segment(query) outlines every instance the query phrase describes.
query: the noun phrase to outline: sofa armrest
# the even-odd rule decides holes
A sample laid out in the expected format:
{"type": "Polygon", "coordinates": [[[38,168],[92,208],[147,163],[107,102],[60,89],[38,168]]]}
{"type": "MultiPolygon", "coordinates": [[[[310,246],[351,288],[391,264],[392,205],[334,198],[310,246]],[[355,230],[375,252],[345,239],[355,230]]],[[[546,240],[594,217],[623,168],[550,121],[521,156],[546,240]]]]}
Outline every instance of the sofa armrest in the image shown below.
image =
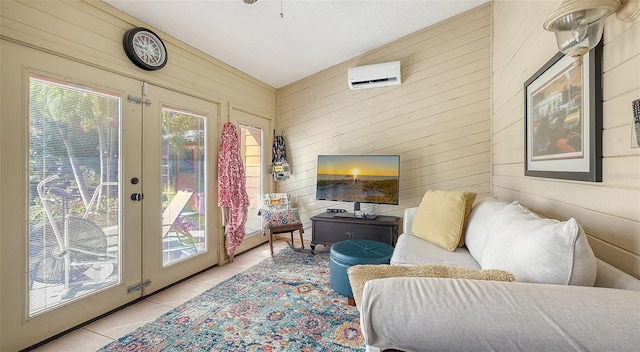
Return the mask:
{"type": "Polygon", "coordinates": [[[368,281],[364,288],[361,310],[361,324],[366,344],[383,349],[449,351],[581,351],[585,350],[628,351],[635,350],[640,344],[640,309],[636,306],[640,299],[640,291],[574,286],[432,278],[388,278],[368,281]]]}
{"type": "Polygon", "coordinates": [[[405,208],[404,212],[403,223],[403,227],[402,232],[405,233],[411,233],[412,228],[413,220],[417,211],[418,207],[411,207],[409,208],[405,208]]]}

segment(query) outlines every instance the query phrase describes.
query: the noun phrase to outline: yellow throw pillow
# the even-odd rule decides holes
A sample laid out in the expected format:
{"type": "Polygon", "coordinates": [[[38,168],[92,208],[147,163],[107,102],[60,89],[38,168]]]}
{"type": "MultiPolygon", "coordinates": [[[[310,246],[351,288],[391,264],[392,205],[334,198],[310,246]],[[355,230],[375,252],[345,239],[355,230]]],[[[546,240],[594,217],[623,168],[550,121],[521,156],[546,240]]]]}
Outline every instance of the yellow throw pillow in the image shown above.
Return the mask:
{"type": "Polygon", "coordinates": [[[477,195],[476,193],[470,192],[465,192],[467,193],[466,198],[465,215],[464,219],[463,230],[461,234],[459,244],[458,242],[458,247],[461,247],[465,245],[465,237],[466,227],[470,213],[471,213],[475,199],[477,195]]]}
{"type": "Polygon", "coordinates": [[[428,241],[440,247],[449,251],[454,251],[458,247],[464,245],[464,239],[463,234],[467,220],[477,193],[462,191],[429,190],[425,194],[416,212],[413,222],[411,234],[428,241]]]}
{"type": "Polygon", "coordinates": [[[411,266],[407,265],[357,265],[349,267],[347,271],[354,298],[358,309],[361,305],[362,295],[365,283],[369,280],[396,277],[422,277],[445,278],[466,279],[481,280],[504,281],[510,282],[515,281],[515,276],[507,271],[493,269],[485,270],[473,270],[460,267],[428,264],[411,266]]]}

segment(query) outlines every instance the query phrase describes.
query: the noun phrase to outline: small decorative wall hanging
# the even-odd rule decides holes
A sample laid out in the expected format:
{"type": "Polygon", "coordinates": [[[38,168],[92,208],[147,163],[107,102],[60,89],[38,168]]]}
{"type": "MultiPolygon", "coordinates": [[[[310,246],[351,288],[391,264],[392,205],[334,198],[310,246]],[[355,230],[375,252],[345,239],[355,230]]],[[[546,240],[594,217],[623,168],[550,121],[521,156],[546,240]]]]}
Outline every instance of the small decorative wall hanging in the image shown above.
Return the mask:
{"type": "Polygon", "coordinates": [[[585,181],[598,182],[602,180],[601,166],[602,162],[602,45],[600,44],[584,55],[584,65],[575,65],[573,59],[560,53],[556,55],[528,80],[524,83],[525,103],[525,175],[530,176],[585,181]]]}
{"type": "Polygon", "coordinates": [[[286,159],[286,152],[284,136],[284,131],[281,131],[282,135],[276,135],[276,131],[274,129],[273,150],[273,155],[272,159],[271,172],[275,181],[280,181],[288,179],[291,174],[289,165],[286,159]]]}

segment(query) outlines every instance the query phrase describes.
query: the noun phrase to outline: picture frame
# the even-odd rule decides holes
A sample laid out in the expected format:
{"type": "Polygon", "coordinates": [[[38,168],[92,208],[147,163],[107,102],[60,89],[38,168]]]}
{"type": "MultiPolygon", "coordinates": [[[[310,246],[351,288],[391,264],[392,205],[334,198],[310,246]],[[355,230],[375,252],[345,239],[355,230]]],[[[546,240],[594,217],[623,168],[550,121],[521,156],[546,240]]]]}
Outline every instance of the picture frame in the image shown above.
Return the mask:
{"type": "Polygon", "coordinates": [[[581,66],[574,65],[574,59],[561,53],[557,54],[524,83],[525,113],[525,156],[524,163],[526,176],[596,182],[602,182],[602,43],[583,56],[583,62],[581,66]]]}

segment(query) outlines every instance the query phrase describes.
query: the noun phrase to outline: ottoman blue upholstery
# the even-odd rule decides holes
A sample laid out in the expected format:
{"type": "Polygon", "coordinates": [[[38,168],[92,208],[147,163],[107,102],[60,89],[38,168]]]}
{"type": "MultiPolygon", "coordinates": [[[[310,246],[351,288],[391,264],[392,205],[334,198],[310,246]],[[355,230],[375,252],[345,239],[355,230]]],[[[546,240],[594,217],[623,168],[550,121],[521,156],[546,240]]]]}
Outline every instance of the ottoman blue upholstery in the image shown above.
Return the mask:
{"type": "Polygon", "coordinates": [[[330,250],[330,284],[333,290],[347,297],[353,297],[352,290],[349,281],[347,271],[350,266],[361,264],[389,264],[393,251],[393,247],[381,242],[369,240],[345,240],[333,244],[330,250]]]}

